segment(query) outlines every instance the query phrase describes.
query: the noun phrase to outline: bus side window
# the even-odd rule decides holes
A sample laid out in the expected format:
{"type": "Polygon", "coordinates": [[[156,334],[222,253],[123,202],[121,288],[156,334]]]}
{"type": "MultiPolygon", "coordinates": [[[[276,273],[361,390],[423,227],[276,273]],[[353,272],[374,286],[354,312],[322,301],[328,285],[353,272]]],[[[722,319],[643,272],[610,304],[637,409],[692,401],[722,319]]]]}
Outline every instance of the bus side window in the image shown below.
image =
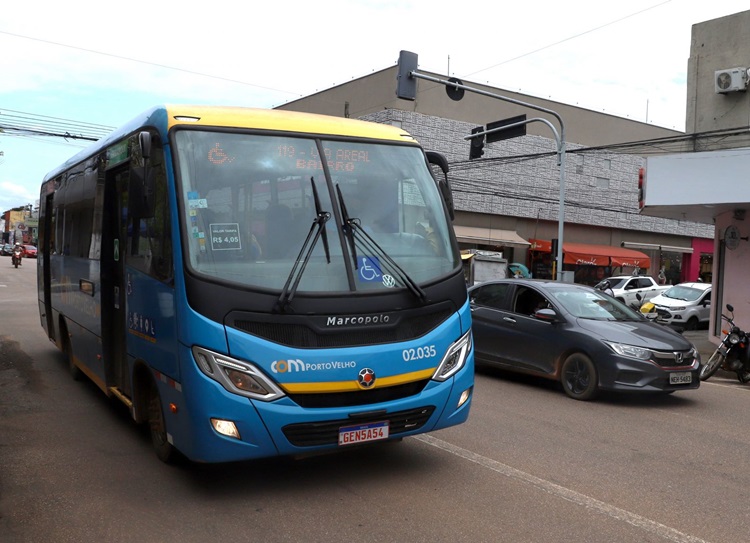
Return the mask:
{"type": "MultiPolygon", "coordinates": [[[[129,232],[128,264],[166,283],[172,278],[172,248],[169,205],[167,195],[167,185],[163,151],[159,140],[156,134],[152,134],[152,151],[149,165],[154,183],[154,214],[148,218],[130,217],[131,223],[128,228],[129,232]]],[[[142,171],[143,163],[141,156],[135,156],[131,163],[131,176],[136,169],[142,171]]]]}

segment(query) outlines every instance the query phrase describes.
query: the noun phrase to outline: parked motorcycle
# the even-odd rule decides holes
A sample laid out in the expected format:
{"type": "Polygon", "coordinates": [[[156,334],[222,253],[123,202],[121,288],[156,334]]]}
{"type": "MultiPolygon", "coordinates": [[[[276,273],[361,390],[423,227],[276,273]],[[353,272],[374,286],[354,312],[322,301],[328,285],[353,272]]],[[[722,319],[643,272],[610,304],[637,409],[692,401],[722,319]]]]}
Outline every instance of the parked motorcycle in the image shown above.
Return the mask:
{"type": "Polygon", "coordinates": [[[22,263],[21,261],[23,256],[23,252],[21,248],[19,247],[14,247],[12,254],[12,265],[13,265],[17,268],[22,263]]]}
{"type": "Polygon", "coordinates": [[[722,329],[723,337],[721,342],[715,351],[708,360],[701,368],[699,376],[700,380],[705,381],[715,374],[718,369],[722,368],[728,371],[735,372],[740,382],[745,383],[750,382],[750,338],[747,332],[741,330],[733,321],[733,306],[727,303],[726,308],[731,313],[731,317],[722,314],[722,319],[727,321],[728,326],[722,329]]]}

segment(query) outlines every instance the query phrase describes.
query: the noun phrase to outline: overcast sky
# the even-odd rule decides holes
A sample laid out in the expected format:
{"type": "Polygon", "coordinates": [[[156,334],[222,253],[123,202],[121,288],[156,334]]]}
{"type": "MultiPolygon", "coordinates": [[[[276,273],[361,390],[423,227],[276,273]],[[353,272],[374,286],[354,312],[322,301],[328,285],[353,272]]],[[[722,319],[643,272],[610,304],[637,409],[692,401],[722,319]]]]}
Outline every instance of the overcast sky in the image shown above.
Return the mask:
{"type": "MultiPolygon", "coordinates": [[[[467,83],[481,83],[684,131],[687,61],[690,54],[691,25],[749,9],[747,0],[630,0],[626,2],[595,0],[552,1],[321,0],[182,2],[141,1],[111,2],[74,0],[54,3],[30,0],[4,3],[0,23],[0,121],[12,111],[114,128],[159,103],[188,103],[272,107],[394,65],[402,48],[419,54],[419,69],[459,77],[467,83]]],[[[85,143],[0,133],[0,211],[38,201],[40,183],[46,173],[83,148],[85,143]]]]}

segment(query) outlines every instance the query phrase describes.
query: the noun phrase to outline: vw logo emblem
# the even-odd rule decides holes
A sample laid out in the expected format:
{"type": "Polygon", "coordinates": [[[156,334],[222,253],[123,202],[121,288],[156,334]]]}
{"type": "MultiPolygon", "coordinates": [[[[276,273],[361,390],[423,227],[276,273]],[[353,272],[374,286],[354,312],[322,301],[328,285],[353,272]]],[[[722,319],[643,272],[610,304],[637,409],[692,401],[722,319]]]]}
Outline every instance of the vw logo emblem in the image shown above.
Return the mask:
{"type": "Polygon", "coordinates": [[[358,375],[357,381],[359,386],[363,388],[370,388],[374,385],[376,378],[375,374],[373,370],[369,368],[363,368],[358,375]]]}
{"type": "Polygon", "coordinates": [[[390,288],[394,287],[396,283],[394,277],[390,275],[386,274],[385,276],[384,274],[382,281],[383,285],[389,288],[390,288]]]}

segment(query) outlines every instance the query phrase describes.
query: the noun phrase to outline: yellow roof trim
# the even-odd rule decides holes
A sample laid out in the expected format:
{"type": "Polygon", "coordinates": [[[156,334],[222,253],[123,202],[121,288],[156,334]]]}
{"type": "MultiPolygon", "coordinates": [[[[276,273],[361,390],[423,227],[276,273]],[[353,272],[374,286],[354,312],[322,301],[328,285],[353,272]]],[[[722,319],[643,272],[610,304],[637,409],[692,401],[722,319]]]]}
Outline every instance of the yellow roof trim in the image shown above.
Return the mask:
{"type": "Polygon", "coordinates": [[[220,106],[202,106],[166,105],[169,129],[178,126],[210,126],[274,130],[307,133],[358,137],[405,142],[415,142],[414,138],[403,129],[389,125],[346,118],[290,111],[220,106]]]}
{"type": "MultiPolygon", "coordinates": [[[[349,381],[306,383],[286,383],[280,384],[281,388],[286,392],[291,394],[310,393],[323,393],[346,392],[358,391],[363,390],[354,379],[349,381]]],[[[429,368],[429,369],[393,376],[377,378],[375,384],[368,390],[404,384],[429,378],[433,375],[436,368],[429,368]]]]}

